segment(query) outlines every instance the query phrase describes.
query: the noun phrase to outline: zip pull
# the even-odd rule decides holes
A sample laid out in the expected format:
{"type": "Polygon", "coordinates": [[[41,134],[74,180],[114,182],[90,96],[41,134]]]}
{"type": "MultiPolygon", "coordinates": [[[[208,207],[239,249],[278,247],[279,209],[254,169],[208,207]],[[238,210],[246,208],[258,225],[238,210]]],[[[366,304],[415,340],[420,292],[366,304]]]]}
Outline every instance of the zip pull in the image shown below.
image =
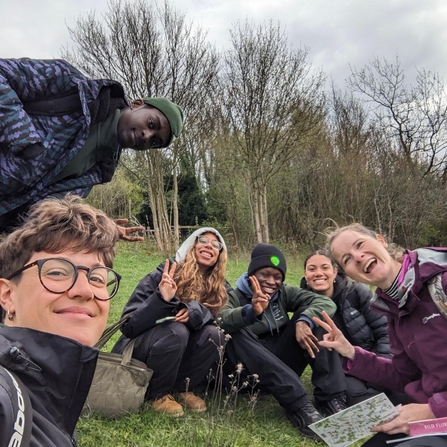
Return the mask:
{"type": "Polygon", "coordinates": [[[41,369],[38,365],[33,362],[28,358],[23,355],[19,348],[18,348],[14,346],[10,350],[10,354],[13,359],[16,360],[24,361],[26,370],[32,370],[40,372],[42,370],[41,369]]]}

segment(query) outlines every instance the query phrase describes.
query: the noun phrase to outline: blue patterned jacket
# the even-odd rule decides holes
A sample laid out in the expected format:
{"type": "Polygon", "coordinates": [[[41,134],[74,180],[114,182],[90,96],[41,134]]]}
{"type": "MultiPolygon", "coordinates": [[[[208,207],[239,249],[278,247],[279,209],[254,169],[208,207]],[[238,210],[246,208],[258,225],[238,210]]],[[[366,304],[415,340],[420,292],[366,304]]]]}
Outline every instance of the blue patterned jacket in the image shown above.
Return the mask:
{"type": "Polygon", "coordinates": [[[0,216],[27,204],[32,204],[47,196],[57,196],[70,191],[85,197],[94,185],[109,182],[114,172],[104,172],[98,164],[78,178],[65,179],[55,183],[52,181],[84,145],[87,139],[91,124],[91,118],[88,105],[95,100],[103,86],[118,85],[115,81],[89,79],[78,70],[63,60],[0,59],[0,216]],[[27,114],[22,104],[35,100],[61,97],[78,91],[82,106],[82,113],[75,111],[48,116],[27,114]]]}

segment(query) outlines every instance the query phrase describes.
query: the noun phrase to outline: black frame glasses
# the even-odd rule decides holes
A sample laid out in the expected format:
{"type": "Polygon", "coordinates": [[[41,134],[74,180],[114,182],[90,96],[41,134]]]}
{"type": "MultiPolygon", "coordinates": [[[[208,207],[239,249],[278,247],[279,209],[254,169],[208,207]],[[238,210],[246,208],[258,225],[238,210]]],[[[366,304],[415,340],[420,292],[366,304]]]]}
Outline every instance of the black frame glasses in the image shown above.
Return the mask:
{"type": "Polygon", "coordinates": [[[223,244],[219,241],[215,240],[212,240],[206,236],[202,235],[201,235],[197,237],[198,244],[199,243],[203,245],[211,245],[212,247],[220,252],[223,248],[223,244]]]}
{"type": "Polygon", "coordinates": [[[83,270],[87,272],[87,278],[89,283],[92,287],[93,293],[95,298],[101,301],[107,301],[114,297],[118,291],[121,278],[121,275],[109,267],[101,266],[97,266],[90,268],[83,266],[77,265],[65,258],[52,257],[54,258],[46,258],[37,260],[22,267],[6,279],[10,280],[24,271],[34,266],[38,265],[38,271],[39,279],[43,287],[50,292],[58,294],[68,292],[76,283],[78,276],[79,270],[83,270]],[[49,261],[58,261],[60,268],[63,264],[71,266],[72,270],[53,270],[51,273],[55,276],[52,278],[44,274],[44,279],[42,279],[42,267],[49,261]],[[71,283],[68,288],[64,286],[62,291],[56,288],[57,283],[63,281],[65,286],[66,283],[60,273],[64,273],[71,277],[71,283]],[[97,296],[101,289],[107,290],[107,297],[97,296]],[[107,279],[104,282],[104,275],[99,274],[105,271],[107,279]],[[113,286],[112,292],[109,292],[109,286],[113,286]]]}

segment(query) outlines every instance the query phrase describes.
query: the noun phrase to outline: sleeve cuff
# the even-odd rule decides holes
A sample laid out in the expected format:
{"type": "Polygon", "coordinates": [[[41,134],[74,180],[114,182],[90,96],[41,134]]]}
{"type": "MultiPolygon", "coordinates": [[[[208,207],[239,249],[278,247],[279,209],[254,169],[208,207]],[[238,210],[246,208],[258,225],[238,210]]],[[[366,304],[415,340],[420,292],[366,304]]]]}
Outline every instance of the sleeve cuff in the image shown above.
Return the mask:
{"type": "Polygon", "coordinates": [[[261,320],[262,313],[258,318],[254,313],[253,308],[251,304],[247,304],[242,307],[241,311],[242,315],[242,319],[244,323],[244,324],[249,325],[256,323],[256,322],[261,320]]]}
{"type": "Polygon", "coordinates": [[[304,315],[303,315],[295,322],[298,323],[299,321],[303,321],[305,322],[310,326],[311,330],[313,330],[315,326],[315,324],[311,319],[304,315]]]}

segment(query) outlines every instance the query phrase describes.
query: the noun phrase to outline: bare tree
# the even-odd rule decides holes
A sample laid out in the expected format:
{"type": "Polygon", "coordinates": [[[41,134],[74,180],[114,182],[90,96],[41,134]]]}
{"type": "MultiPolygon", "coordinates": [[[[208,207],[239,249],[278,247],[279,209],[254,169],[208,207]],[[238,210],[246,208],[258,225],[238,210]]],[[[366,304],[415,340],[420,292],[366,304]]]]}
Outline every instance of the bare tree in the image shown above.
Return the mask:
{"type": "Polygon", "coordinates": [[[216,52],[206,41],[206,32],[186,20],[185,14],[179,13],[166,1],[161,4],[154,2],[117,0],[110,2],[108,12],[99,20],[93,12],[77,20],[75,26],[69,29],[75,48],[65,51],[64,56],[89,75],[114,79],[122,83],[127,94],[132,98],[151,96],[162,96],[170,98],[183,108],[186,116],[185,129],[181,139],[175,141],[170,150],[161,154],[154,151],[137,155],[145,172],[140,172],[139,177],[144,179],[141,186],[146,187],[154,218],[154,231],[159,249],[168,251],[179,243],[176,179],[179,167],[179,158],[185,155],[190,143],[200,131],[190,117],[197,115],[209,102],[208,96],[213,93],[216,82],[218,58],[216,52]],[[174,175],[174,209],[171,215],[167,210],[164,179],[168,175],[174,175]],[[171,224],[174,225],[174,240],[171,233],[171,224]]]}
{"type": "Polygon", "coordinates": [[[311,129],[322,119],[315,111],[322,103],[321,88],[324,76],[320,73],[312,75],[306,49],[294,49],[289,47],[287,38],[279,24],[275,25],[271,22],[257,26],[247,21],[243,23],[237,23],[230,31],[232,48],[225,54],[225,63],[221,80],[224,98],[224,106],[241,162],[245,168],[247,184],[250,194],[254,225],[258,241],[269,242],[269,234],[267,188],[271,178],[284,167],[296,151],[300,142],[311,129]]]}
{"type": "MultiPolygon", "coordinates": [[[[420,163],[425,166],[424,176],[430,173],[445,173],[447,168],[447,97],[443,82],[437,73],[432,73],[425,70],[418,70],[415,86],[406,85],[405,74],[397,57],[393,63],[375,57],[366,67],[359,70],[351,68],[351,76],[348,80],[348,86],[355,92],[361,93],[372,106],[376,119],[381,127],[395,143],[395,147],[404,154],[409,162],[415,163],[416,171],[420,163]]],[[[389,149],[394,149],[392,144],[389,149]]]]}

